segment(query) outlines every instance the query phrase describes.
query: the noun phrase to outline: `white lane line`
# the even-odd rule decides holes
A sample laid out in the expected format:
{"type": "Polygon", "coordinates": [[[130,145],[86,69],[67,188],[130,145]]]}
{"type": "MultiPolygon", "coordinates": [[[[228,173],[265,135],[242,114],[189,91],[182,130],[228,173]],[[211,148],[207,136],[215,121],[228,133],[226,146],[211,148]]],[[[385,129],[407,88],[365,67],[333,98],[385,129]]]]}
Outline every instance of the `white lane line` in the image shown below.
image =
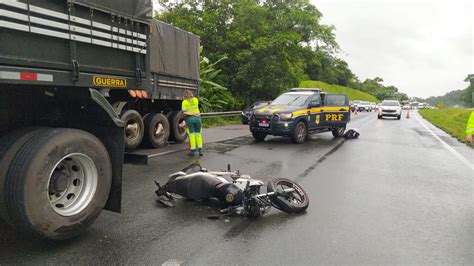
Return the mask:
{"type": "Polygon", "coordinates": [[[163,266],[179,266],[185,261],[180,260],[172,259],[170,260],[168,260],[161,265],[163,266]]]}
{"type": "Polygon", "coordinates": [[[448,144],[444,141],[438,136],[429,128],[426,125],[420,118],[420,116],[417,112],[413,112],[415,113],[415,116],[419,122],[426,130],[430,132],[430,134],[442,144],[445,149],[449,151],[457,158],[462,162],[469,168],[474,171],[474,164],[473,164],[458,152],[448,144]]]}

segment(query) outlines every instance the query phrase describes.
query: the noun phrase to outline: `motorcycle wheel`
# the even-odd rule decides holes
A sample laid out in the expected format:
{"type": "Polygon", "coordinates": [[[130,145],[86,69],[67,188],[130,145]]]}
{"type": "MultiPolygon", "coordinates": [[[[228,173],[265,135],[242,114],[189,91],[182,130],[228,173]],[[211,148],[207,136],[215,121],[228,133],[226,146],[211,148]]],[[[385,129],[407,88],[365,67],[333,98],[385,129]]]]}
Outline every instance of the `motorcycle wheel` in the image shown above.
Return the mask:
{"type": "Polygon", "coordinates": [[[302,187],[295,182],[291,180],[284,178],[277,178],[269,181],[267,187],[267,192],[277,192],[282,189],[294,188],[296,190],[291,193],[283,194],[276,194],[269,196],[270,199],[274,207],[278,209],[287,213],[300,213],[306,211],[309,205],[309,199],[307,194],[302,187]]]}

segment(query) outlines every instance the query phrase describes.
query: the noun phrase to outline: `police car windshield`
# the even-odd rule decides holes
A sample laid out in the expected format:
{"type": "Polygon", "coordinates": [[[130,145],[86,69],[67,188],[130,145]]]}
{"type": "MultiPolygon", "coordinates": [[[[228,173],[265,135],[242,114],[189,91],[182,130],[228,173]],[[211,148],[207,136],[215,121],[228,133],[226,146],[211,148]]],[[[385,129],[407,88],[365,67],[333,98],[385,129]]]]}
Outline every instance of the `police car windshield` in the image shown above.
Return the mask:
{"type": "Polygon", "coordinates": [[[306,102],[309,97],[309,95],[299,94],[282,94],[272,102],[272,105],[278,105],[297,106],[303,106],[306,102]]]}

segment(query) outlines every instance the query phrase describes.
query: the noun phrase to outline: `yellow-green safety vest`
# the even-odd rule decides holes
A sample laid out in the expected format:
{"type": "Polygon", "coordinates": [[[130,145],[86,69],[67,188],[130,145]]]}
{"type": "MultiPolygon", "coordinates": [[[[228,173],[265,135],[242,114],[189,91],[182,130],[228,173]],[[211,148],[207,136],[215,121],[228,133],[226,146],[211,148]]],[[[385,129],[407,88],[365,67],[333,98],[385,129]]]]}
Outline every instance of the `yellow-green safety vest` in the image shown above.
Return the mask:
{"type": "Polygon", "coordinates": [[[474,110],[473,113],[472,111],[466,127],[466,134],[474,135],[474,110]]]}
{"type": "Polygon", "coordinates": [[[182,111],[185,112],[200,113],[199,108],[199,100],[195,97],[194,97],[190,100],[186,100],[186,99],[182,101],[182,111]]]}

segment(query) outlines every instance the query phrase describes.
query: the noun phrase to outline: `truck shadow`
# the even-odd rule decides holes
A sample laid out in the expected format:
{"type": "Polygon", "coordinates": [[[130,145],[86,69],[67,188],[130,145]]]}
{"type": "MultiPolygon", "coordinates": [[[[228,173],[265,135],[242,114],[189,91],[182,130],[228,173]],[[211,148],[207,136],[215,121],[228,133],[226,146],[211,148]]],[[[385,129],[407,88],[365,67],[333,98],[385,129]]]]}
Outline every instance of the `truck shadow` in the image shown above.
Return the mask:
{"type": "Polygon", "coordinates": [[[4,263],[16,263],[14,258],[31,256],[31,253],[48,253],[50,254],[67,248],[88,235],[87,233],[74,239],[59,241],[53,241],[16,231],[2,221],[0,221],[0,261],[4,263]]]}

